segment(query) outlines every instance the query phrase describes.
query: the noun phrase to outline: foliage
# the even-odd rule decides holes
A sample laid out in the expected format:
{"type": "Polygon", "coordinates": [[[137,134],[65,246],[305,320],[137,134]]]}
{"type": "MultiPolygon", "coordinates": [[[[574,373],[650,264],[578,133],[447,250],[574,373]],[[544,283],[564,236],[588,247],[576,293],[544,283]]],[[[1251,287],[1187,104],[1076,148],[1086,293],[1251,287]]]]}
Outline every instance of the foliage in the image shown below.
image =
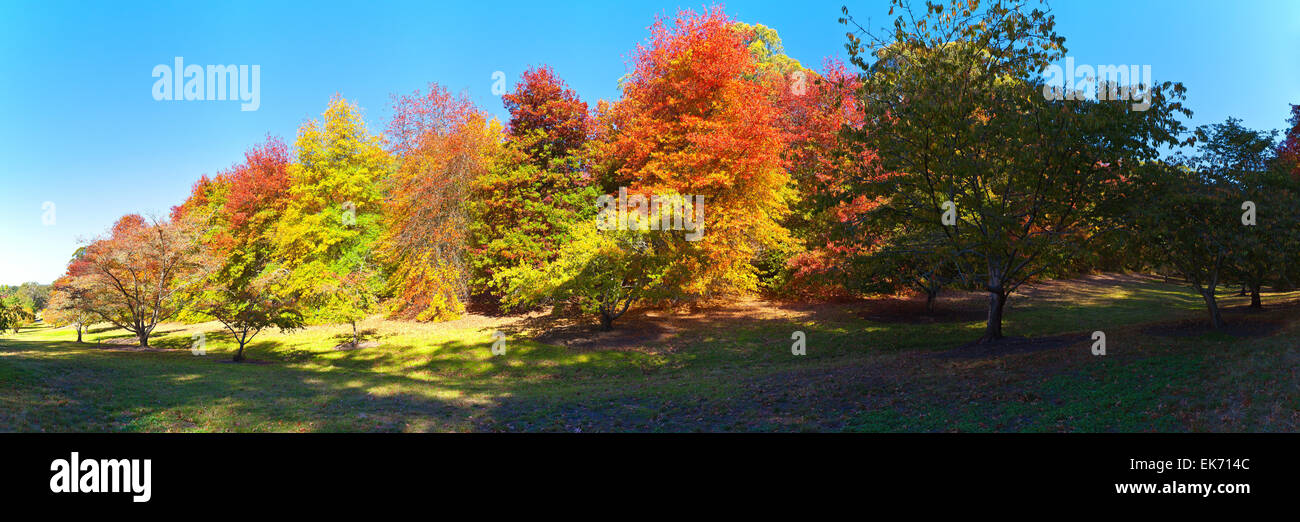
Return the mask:
{"type": "Polygon", "coordinates": [[[583,169],[583,152],[592,132],[592,122],[585,103],[547,66],[526,71],[515,91],[503,97],[506,108],[511,112],[509,139],[497,162],[487,174],[474,180],[471,200],[474,285],[479,292],[495,298],[506,292],[497,283],[496,275],[515,266],[539,267],[553,261],[561,248],[570,241],[567,230],[574,223],[592,220],[598,192],[583,169]]]}
{"type": "Polygon", "coordinates": [[[741,33],[734,29],[733,21],[718,8],[710,8],[700,14],[682,10],[670,24],[661,19],[652,26],[650,41],[636,50],[633,70],[623,84],[623,98],[611,109],[612,145],[598,150],[607,155],[595,163],[614,168],[613,184],[602,187],[606,194],[625,186],[632,195],[675,194],[704,196],[706,207],[704,233],[700,240],[666,242],[664,254],[672,261],[664,282],[691,296],[727,296],[755,291],[758,281],[752,261],[766,249],[786,247],[791,240],[781,221],[788,211],[789,175],[782,164],[783,137],[777,124],[777,112],[756,76],[757,67],[741,33]]]}
{"type": "Polygon", "coordinates": [[[1010,2],[927,4],[924,12],[914,12],[908,2],[895,1],[890,13],[901,8],[886,39],[858,27],[871,41],[849,33],[850,60],[864,71],[861,100],[870,129],[846,133],[854,143],[879,155],[880,166],[870,165],[852,177],[849,194],[883,202],[849,226],[864,238],[903,224],[926,227],[947,238],[946,248],[960,271],[978,279],[989,296],[989,312],[983,342],[1002,338],[1002,314],[1007,296],[1023,284],[1050,270],[1064,252],[1080,250],[1097,229],[1097,188],[1114,182],[1124,169],[1157,156],[1159,146],[1174,142],[1183,128],[1175,116],[1186,113],[1177,101],[1183,93],[1182,85],[1151,86],[1152,105],[1148,111],[1131,110],[1126,102],[1047,100],[1039,71],[1064,54],[1064,38],[1055,33],[1051,14],[1010,2]],[[955,204],[952,227],[942,220],[947,201],[955,204]]]}
{"type": "Polygon", "coordinates": [[[200,216],[179,216],[179,220],[151,220],[132,214],[120,218],[107,234],[87,244],[83,255],[69,266],[69,275],[76,285],[85,289],[90,303],[86,306],[100,319],[135,334],[141,347],[149,347],[149,337],[158,323],[173,318],[184,306],[187,293],[201,281],[203,276],[200,253],[203,229],[200,216]]]}
{"type": "Polygon", "coordinates": [[[443,320],[456,318],[463,312],[469,293],[470,266],[466,256],[469,238],[469,198],[472,186],[488,171],[499,154],[502,130],[500,124],[480,111],[464,96],[457,97],[433,83],[427,92],[396,98],[394,105],[395,115],[389,126],[390,150],[398,165],[385,184],[387,195],[384,203],[386,224],[379,244],[378,257],[386,268],[396,297],[392,308],[396,315],[421,320],[443,320]]]}
{"type": "Polygon", "coordinates": [[[510,307],[526,307],[545,302],[560,303],[573,302],[585,313],[598,315],[603,330],[611,330],[613,321],[622,316],[634,302],[663,291],[660,286],[668,262],[658,251],[663,243],[662,235],[646,230],[598,230],[592,222],[576,224],[570,232],[574,239],[562,247],[554,261],[544,266],[519,265],[498,274],[498,282],[506,291],[504,302],[510,307]]]}
{"type": "Polygon", "coordinates": [[[374,307],[357,305],[377,301],[384,287],[383,275],[369,264],[382,228],[382,183],[393,169],[380,137],[369,133],[356,106],[336,96],[319,121],[309,121],[300,128],[296,142],[297,160],[289,166],[289,197],[282,215],[275,225],[273,238],[274,262],[290,270],[290,275],[284,284],[285,291],[303,297],[308,322],[354,317],[359,313],[372,311],[374,307]],[[341,297],[345,293],[367,293],[364,298],[355,300],[341,297]]]}
{"type": "Polygon", "coordinates": [[[1220,180],[1202,176],[1189,167],[1153,162],[1138,170],[1133,180],[1133,189],[1126,208],[1130,209],[1128,220],[1138,232],[1144,243],[1154,246],[1149,252],[1160,256],[1153,261],[1172,268],[1188,282],[1204,300],[1211,326],[1218,328],[1224,324],[1217,300],[1216,291],[1232,261],[1232,255],[1240,247],[1242,235],[1238,195],[1220,180]]]}
{"type": "MultiPolygon", "coordinates": [[[[53,282],[49,305],[42,317],[43,321],[52,325],[72,325],[77,332],[77,342],[82,342],[83,330],[95,321],[96,316],[91,306],[92,302],[91,288],[86,284],[86,280],[77,278],[70,275],[75,271],[71,269],[66,274],[53,282]]],[[[74,258],[73,263],[78,262],[74,258]]]]}
{"type": "Polygon", "coordinates": [[[0,300],[11,300],[19,306],[29,312],[35,314],[45,309],[51,296],[51,285],[34,282],[26,282],[16,286],[8,285],[0,285],[0,300]]]}
{"type": "Polygon", "coordinates": [[[213,221],[213,232],[207,235],[200,259],[205,275],[204,283],[194,290],[190,309],[220,321],[239,345],[232,360],[239,362],[244,360],[244,347],[263,329],[274,326],[286,331],[299,327],[304,323],[298,305],[299,294],[286,286],[290,270],[274,262],[273,239],[268,235],[288,204],[289,164],[288,152],[280,140],[269,136],[265,143],[250,148],[245,154],[245,161],[217,176],[228,189],[213,221]]]}
{"type": "Polygon", "coordinates": [[[1255,217],[1251,225],[1244,224],[1241,219],[1223,225],[1237,234],[1228,267],[1229,272],[1251,292],[1253,308],[1260,308],[1260,289],[1266,281],[1282,275],[1281,267],[1288,265],[1288,256],[1300,251],[1294,217],[1300,209],[1294,188],[1298,181],[1271,167],[1275,133],[1245,129],[1236,118],[1228,118],[1225,122],[1201,127],[1195,131],[1202,151],[1195,159],[1196,169],[1214,183],[1223,185],[1237,196],[1227,195],[1223,204],[1230,205],[1233,210],[1241,210],[1249,204],[1254,206],[1255,217]]]}
{"type": "Polygon", "coordinates": [[[1278,145],[1275,154],[1278,169],[1290,174],[1292,178],[1300,180],[1300,105],[1292,104],[1291,109],[1291,115],[1287,122],[1291,125],[1287,130],[1283,139],[1278,145]]]}

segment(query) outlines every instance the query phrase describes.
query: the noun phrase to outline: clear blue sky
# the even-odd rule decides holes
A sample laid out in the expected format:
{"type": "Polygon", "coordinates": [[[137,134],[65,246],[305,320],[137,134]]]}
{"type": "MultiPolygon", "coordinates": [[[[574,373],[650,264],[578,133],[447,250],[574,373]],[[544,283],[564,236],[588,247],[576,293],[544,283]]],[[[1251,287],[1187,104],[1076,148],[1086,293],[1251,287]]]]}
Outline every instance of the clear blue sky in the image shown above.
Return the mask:
{"type": "MultiPolygon", "coordinates": [[[[548,63],[588,101],[618,98],[616,85],[636,44],[644,40],[654,15],[703,6],[700,2],[651,1],[529,2],[235,2],[203,7],[191,2],[161,5],[127,2],[0,2],[0,250],[0,283],[49,282],[59,275],[79,239],[101,233],[119,216],[131,212],[163,214],[186,196],[194,180],[239,162],[245,149],[270,132],[291,143],[299,123],[319,114],[336,91],[362,105],[373,130],[387,120],[390,93],[407,93],[432,81],[468,94],[481,106],[503,115],[499,98],[491,94],[492,72],[503,71],[511,82],[527,66],[548,63]],[[240,112],[238,102],[166,102],[151,98],[154,65],[169,64],[178,55],[189,64],[255,64],[261,66],[261,105],[258,111],[240,112]],[[43,203],[55,203],[55,224],[43,225],[43,203]]],[[[1253,128],[1282,128],[1289,103],[1300,103],[1300,1],[1102,1],[1058,0],[1052,4],[1071,55],[1081,64],[1151,64],[1156,81],[1177,80],[1187,84],[1195,125],[1219,121],[1232,114],[1253,128]]],[[[727,1],[726,10],[743,22],[768,24],[780,33],[789,54],[807,65],[819,65],[825,56],[843,56],[844,28],[837,23],[841,2],[727,1]]],[[[847,2],[855,17],[882,22],[887,1],[847,2]]]]}

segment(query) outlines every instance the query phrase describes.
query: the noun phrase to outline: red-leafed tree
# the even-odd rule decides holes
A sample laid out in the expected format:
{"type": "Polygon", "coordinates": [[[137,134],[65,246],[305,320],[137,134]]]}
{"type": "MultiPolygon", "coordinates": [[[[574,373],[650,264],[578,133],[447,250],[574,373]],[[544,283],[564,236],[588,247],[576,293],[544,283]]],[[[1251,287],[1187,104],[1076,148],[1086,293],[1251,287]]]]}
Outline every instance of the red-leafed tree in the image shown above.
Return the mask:
{"type": "Polygon", "coordinates": [[[771,88],[781,116],[778,120],[787,144],[783,154],[784,163],[797,188],[797,195],[791,205],[793,211],[785,223],[807,249],[790,259],[791,278],[786,285],[787,289],[821,297],[844,293],[848,286],[857,286],[849,272],[854,258],[872,248],[878,237],[845,236],[842,227],[876,205],[876,200],[848,195],[848,172],[858,173],[878,163],[875,154],[867,148],[847,146],[841,135],[845,129],[862,130],[864,123],[863,110],[855,94],[861,83],[859,76],[849,72],[843,62],[827,58],[823,73],[802,69],[782,74],[767,73],[763,79],[771,88]]]}
{"type": "Polygon", "coordinates": [[[502,97],[504,105],[511,115],[508,127],[510,139],[518,150],[541,167],[545,168],[550,160],[567,157],[590,138],[592,124],[587,103],[582,101],[548,65],[525,70],[515,91],[502,97]]]}
{"type": "Polygon", "coordinates": [[[226,188],[221,204],[214,209],[213,231],[206,235],[202,256],[198,259],[207,276],[201,287],[192,292],[191,309],[217,319],[229,330],[238,347],[233,358],[236,362],[244,360],[245,347],[259,332],[271,325],[288,331],[303,324],[297,304],[298,296],[283,284],[291,271],[273,260],[273,241],[268,235],[286,207],[289,195],[289,158],[286,146],[279,138],[269,137],[263,144],[253,146],[245,154],[245,160],[216,176],[226,188]]]}
{"type": "Polygon", "coordinates": [[[1290,127],[1276,151],[1276,160],[1280,168],[1300,182],[1300,105],[1291,105],[1291,116],[1289,120],[1290,127]]]}
{"type": "Polygon", "coordinates": [[[253,235],[261,235],[279,215],[286,205],[289,185],[289,154],[285,143],[277,137],[268,136],[264,143],[250,148],[245,154],[245,162],[235,166],[223,174],[229,181],[229,190],[222,210],[232,234],[241,242],[248,242],[253,235]]]}

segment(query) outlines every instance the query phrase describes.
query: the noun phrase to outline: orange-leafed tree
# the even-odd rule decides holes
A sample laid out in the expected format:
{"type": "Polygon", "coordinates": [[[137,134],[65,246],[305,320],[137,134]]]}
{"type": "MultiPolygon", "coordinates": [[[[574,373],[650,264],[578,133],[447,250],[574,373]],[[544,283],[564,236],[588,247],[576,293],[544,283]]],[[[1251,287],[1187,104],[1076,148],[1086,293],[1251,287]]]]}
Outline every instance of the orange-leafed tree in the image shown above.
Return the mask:
{"type": "Polygon", "coordinates": [[[188,292],[201,281],[205,273],[201,261],[201,223],[194,218],[173,220],[147,219],[133,214],[120,218],[106,235],[89,243],[69,274],[87,294],[88,302],[85,306],[99,318],[135,335],[140,346],[148,347],[149,338],[158,323],[172,318],[183,308],[188,292]]]}
{"type": "Polygon", "coordinates": [[[393,310],[396,315],[421,320],[450,320],[463,313],[469,293],[469,271],[466,253],[469,238],[468,197],[472,184],[487,171],[501,146],[503,130],[499,122],[477,109],[467,97],[454,95],[436,84],[431,84],[427,92],[395,97],[393,118],[388,127],[390,152],[396,160],[396,169],[385,185],[384,211],[387,221],[379,243],[379,258],[388,269],[395,296],[393,310]]]}
{"type": "Polygon", "coordinates": [[[92,307],[92,289],[87,278],[76,278],[76,274],[87,272],[85,263],[82,259],[85,249],[78,249],[65,274],[53,282],[50,299],[43,314],[43,320],[52,324],[73,326],[77,335],[77,343],[83,342],[83,332],[91,324],[96,321],[97,317],[92,307]]]}
{"type": "Polygon", "coordinates": [[[602,150],[616,161],[609,191],[625,185],[631,194],[704,196],[703,235],[695,242],[677,236],[665,254],[674,260],[665,275],[664,284],[693,296],[725,296],[755,291],[759,281],[752,261],[766,249],[781,248],[791,240],[781,221],[788,212],[790,178],[783,162],[784,135],[779,127],[779,113],[758,78],[756,63],[746,44],[746,37],[719,7],[711,7],[700,13],[681,11],[673,21],[657,20],[651,28],[650,40],[636,49],[632,71],[623,83],[623,99],[613,108],[613,145],[602,150]]]}

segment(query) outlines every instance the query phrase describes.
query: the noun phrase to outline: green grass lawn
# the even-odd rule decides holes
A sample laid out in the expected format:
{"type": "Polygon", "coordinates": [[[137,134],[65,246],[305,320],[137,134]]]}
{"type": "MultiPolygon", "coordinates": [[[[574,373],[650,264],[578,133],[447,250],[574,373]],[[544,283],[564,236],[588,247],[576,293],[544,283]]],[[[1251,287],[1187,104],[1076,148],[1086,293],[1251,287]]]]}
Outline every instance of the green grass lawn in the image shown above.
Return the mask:
{"type": "MultiPolygon", "coordinates": [[[[619,331],[587,344],[548,344],[532,340],[523,323],[479,317],[438,325],[372,319],[364,325],[376,347],[336,351],[349,327],[319,326],[287,334],[266,331],[249,346],[250,363],[232,364],[233,344],[217,323],[160,325],[149,352],[130,346],[125,331],[96,328],[78,345],[72,330],[38,327],[0,337],[0,431],[277,431],[1293,431],[1300,425],[1300,327],[1295,320],[1300,293],[1265,295],[1265,312],[1229,309],[1224,317],[1236,327],[1226,332],[1208,332],[1193,322],[1204,318],[1200,300],[1187,289],[1148,278],[1117,276],[1043,284],[1010,303],[1004,330],[1007,335],[1059,339],[1049,349],[989,357],[964,357],[959,347],[981,335],[982,321],[908,322],[870,320],[859,313],[871,303],[808,305],[747,304],[691,313],[644,312],[615,324],[619,331]],[[489,350],[495,328],[511,333],[505,356],[493,357],[489,350]],[[1089,334],[1097,329],[1107,333],[1108,355],[1091,356],[1089,334]],[[791,333],[806,333],[807,356],[790,355],[791,333]],[[206,336],[206,355],[196,357],[190,349],[196,333],[206,336]],[[663,326],[657,337],[644,332],[663,326]]],[[[1224,292],[1223,306],[1241,306],[1247,299],[1224,292]]],[[[971,306],[958,300],[940,306],[971,306]]]]}

